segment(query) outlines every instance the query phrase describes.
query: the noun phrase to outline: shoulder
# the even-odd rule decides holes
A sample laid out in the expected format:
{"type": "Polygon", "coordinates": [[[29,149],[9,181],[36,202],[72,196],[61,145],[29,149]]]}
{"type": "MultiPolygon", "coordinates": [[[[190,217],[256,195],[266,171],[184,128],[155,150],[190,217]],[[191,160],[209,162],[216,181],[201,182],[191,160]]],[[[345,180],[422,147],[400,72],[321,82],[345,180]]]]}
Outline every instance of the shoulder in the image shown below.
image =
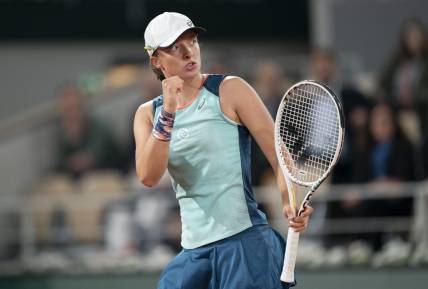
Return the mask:
{"type": "Polygon", "coordinates": [[[262,101],[255,90],[245,80],[240,77],[234,76],[229,76],[225,78],[220,87],[220,103],[223,113],[231,119],[238,123],[246,125],[249,123],[247,118],[245,116],[250,111],[254,111],[260,109],[263,105],[262,101]]]}
{"type": "Polygon", "coordinates": [[[220,95],[223,96],[237,98],[244,97],[249,94],[256,94],[255,90],[253,89],[251,85],[242,78],[237,76],[227,76],[223,81],[220,86],[220,95]]]}
{"type": "Polygon", "coordinates": [[[230,76],[219,74],[209,74],[207,78],[204,83],[204,87],[209,91],[214,94],[218,96],[222,96],[230,94],[234,95],[239,92],[243,92],[252,90],[251,86],[243,79],[237,76],[230,76]]]}
{"type": "Polygon", "coordinates": [[[237,90],[241,90],[252,89],[252,87],[242,78],[238,76],[226,76],[222,82],[220,86],[220,92],[233,92],[237,90]]]}
{"type": "Polygon", "coordinates": [[[142,104],[137,108],[134,121],[141,120],[143,119],[153,121],[153,117],[155,109],[159,106],[163,104],[163,97],[159,96],[155,98],[142,104]]]}
{"type": "Polygon", "coordinates": [[[219,90],[221,98],[228,99],[234,102],[246,101],[250,98],[254,97],[258,97],[256,92],[251,85],[242,78],[237,76],[227,76],[221,84],[219,90]]]}

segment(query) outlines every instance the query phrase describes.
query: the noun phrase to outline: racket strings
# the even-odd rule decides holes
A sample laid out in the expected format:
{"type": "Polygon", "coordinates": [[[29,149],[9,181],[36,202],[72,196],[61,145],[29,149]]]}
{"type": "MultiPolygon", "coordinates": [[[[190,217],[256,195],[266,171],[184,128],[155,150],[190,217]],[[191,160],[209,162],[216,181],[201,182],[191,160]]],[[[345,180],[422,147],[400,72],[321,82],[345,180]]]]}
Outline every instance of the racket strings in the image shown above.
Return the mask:
{"type": "Polygon", "coordinates": [[[287,149],[282,151],[287,167],[292,175],[297,179],[304,182],[314,182],[327,172],[333,161],[336,151],[339,138],[339,126],[336,107],[334,102],[330,96],[320,87],[312,85],[302,85],[290,91],[285,103],[281,117],[280,128],[280,135],[284,144],[287,149]]]}

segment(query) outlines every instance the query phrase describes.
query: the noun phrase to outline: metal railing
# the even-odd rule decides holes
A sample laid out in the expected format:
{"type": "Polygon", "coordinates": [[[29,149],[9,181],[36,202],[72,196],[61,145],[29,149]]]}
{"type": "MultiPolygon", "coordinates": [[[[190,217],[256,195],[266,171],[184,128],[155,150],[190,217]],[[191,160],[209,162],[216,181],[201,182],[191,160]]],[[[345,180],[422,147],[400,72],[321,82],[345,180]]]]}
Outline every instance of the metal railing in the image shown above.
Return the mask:
{"type": "MultiPolygon", "coordinates": [[[[428,251],[428,205],[428,182],[420,182],[416,183],[403,183],[351,185],[323,185],[316,194],[312,203],[316,210],[311,220],[311,225],[302,237],[303,240],[322,239],[324,235],[347,234],[358,234],[378,232],[404,232],[410,234],[409,242],[414,250],[423,250],[428,251]],[[392,200],[402,198],[411,198],[413,205],[412,215],[406,216],[388,216],[376,217],[358,216],[350,218],[338,218],[332,219],[326,218],[325,209],[330,202],[345,200],[350,192],[362,200],[392,200]]],[[[4,240],[17,243],[21,253],[15,257],[19,259],[29,259],[40,251],[40,244],[44,242],[49,244],[49,240],[40,240],[40,223],[36,224],[37,215],[45,213],[50,209],[48,203],[43,201],[47,197],[42,194],[38,202],[29,203],[17,208],[9,208],[0,212],[1,216],[14,214],[19,217],[18,228],[16,222],[7,224],[4,218],[0,226],[0,235],[5,236],[4,240]]],[[[282,215],[280,196],[276,188],[267,186],[255,188],[256,198],[261,205],[267,209],[271,224],[284,234],[287,230],[286,220],[282,215]]],[[[81,216],[81,222],[73,225],[90,230],[96,229],[99,233],[107,229],[100,222],[95,229],[92,222],[85,222],[85,214],[91,211],[92,203],[100,207],[100,195],[93,199],[87,199],[79,205],[79,192],[70,195],[69,201],[74,201],[74,213],[81,216]]],[[[123,192],[123,201],[129,201],[139,197],[137,190],[133,192],[123,192]]],[[[97,237],[91,241],[86,240],[86,245],[92,242],[98,246],[104,242],[102,234],[96,233],[97,237]]],[[[82,243],[75,239],[76,243],[70,243],[71,246],[78,246],[82,243]]],[[[104,204],[106,207],[110,203],[106,200],[104,204]]],[[[8,245],[3,242],[0,246],[8,245]]],[[[68,202],[66,197],[63,202],[68,202]]],[[[49,222],[43,225],[48,226],[49,222]]]]}

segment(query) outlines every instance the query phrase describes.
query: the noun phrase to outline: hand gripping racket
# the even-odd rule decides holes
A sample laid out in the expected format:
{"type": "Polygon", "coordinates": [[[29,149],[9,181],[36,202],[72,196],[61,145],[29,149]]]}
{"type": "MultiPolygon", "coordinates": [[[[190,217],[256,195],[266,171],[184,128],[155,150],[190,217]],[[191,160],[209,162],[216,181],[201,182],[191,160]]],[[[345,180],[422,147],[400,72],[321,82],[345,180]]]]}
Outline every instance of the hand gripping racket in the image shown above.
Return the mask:
{"type": "MultiPolygon", "coordinates": [[[[286,92],[279,106],[275,122],[275,147],[278,160],[287,185],[290,204],[294,211],[294,215],[300,216],[308,204],[314,192],[329,174],[336,163],[341,153],[344,136],[344,119],[342,106],[339,98],[326,86],[315,81],[305,80],[294,85],[286,92]],[[303,200],[296,215],[297,206],[296,197],[292,182],[298,185],[311,188],[303,200]]],[[[289,227],[281,281],[290,283],[294,282],[294,271],[298,246],[299,234],[289,227]]]]}

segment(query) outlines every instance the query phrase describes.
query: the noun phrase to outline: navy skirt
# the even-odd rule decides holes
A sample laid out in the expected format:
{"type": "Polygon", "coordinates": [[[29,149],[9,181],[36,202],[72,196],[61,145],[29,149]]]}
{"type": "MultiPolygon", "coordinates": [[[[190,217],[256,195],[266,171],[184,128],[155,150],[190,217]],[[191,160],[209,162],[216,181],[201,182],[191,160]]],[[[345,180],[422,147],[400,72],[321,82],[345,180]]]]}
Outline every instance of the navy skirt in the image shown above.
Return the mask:
{"type": "Polygon", "coordinates": [[[168,264],[160,278],[158,289],[284,289],[295,285],[295,283],[284,283],[279,280],[282,269],[285,246],[285,242],[281,235],[268,225],[258,225],[249,228],[233,236],[193,249],[184,249],[168,264]]]}

